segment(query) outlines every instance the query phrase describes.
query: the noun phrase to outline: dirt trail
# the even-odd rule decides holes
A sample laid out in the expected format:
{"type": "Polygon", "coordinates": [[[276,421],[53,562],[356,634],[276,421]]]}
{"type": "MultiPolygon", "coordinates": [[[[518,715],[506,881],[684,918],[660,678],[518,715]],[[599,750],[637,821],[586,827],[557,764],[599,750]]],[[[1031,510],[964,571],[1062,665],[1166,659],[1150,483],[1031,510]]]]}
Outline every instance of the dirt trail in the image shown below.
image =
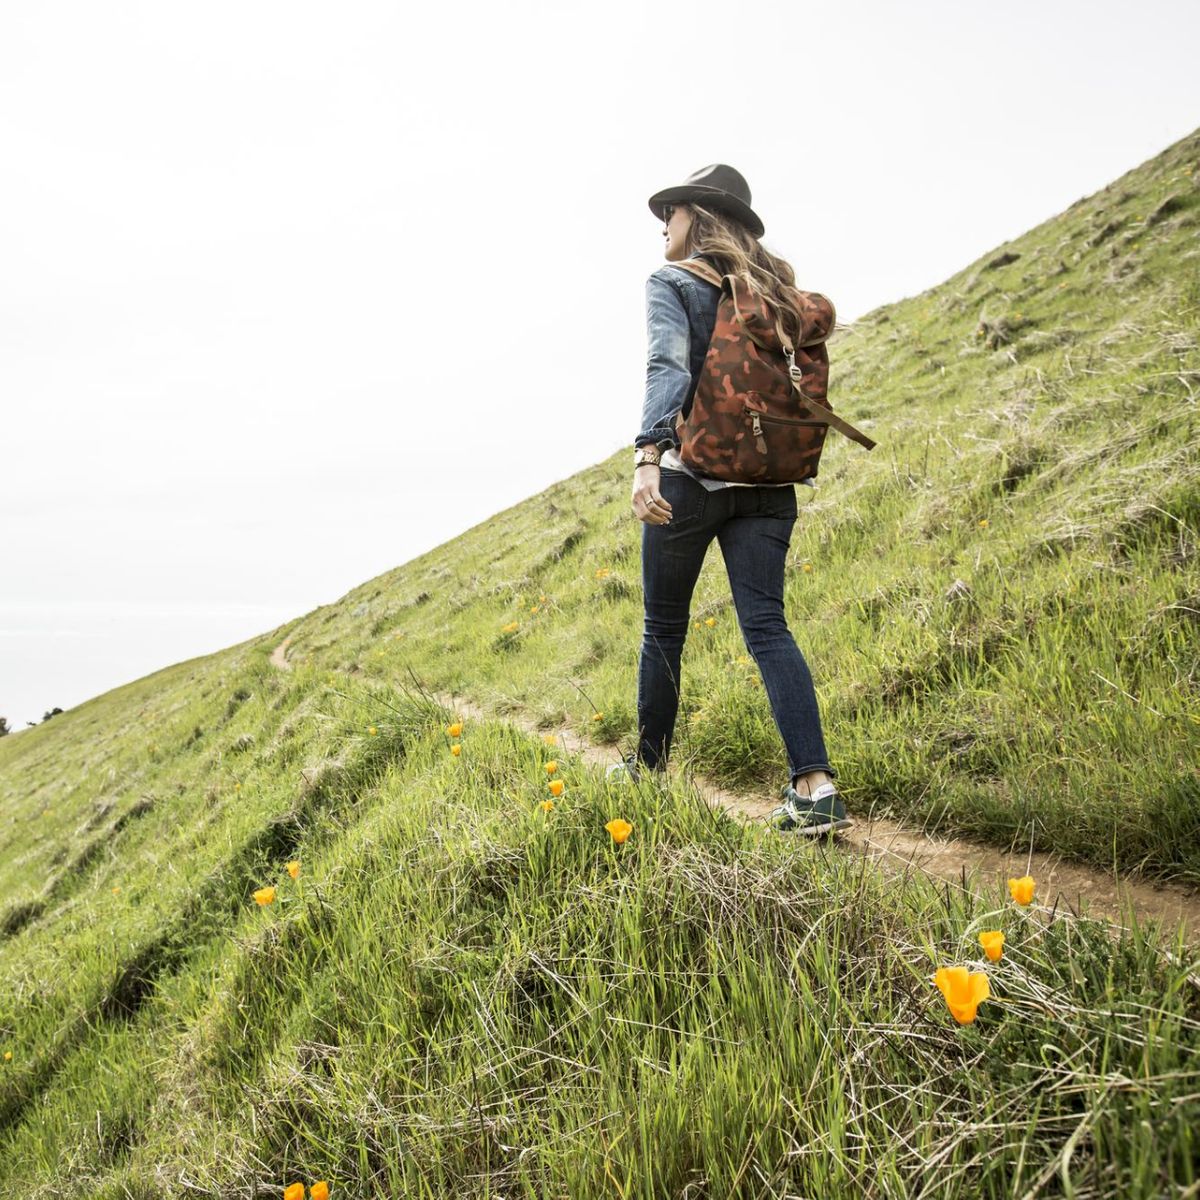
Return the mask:
{"type": "Polygon", "coordinates": [[[287,657],[287,648],[294,635],[288,635],[272,652],[270,659],[272,665],[282,670],[291,670],[291,665],[287,657]]]}
{"type": "MultiPolygon", "coordinates": [[[[880,817],[865,818],[853,813],[856,824],[838,837],[841,844],[848,845],[892,873],[902,875],[916,869],[961,888],[964,877],[976,872],[977,887],[1029,874],[1037,881],[1039,903],[1078,913],[1083,900],[1089,916],[1121,924],[1131,910],[1139,919],[1162,918],[1170,928],[1182,920],[1190,941],[1200,941],[1200,892],[1182,886],[1115,879],[1109,874],[1041,852],[1011,852],[961,839],[933,837],[880,817]]],[[[491,713],[465,697],[434,693],[434,698],[459,717],[504,721],[539,737],[553,732],[564,751],[600,768],[621,760],[617,747],[595,745],[573,728],[543,729],[525,715],[491,713]]],[[[728,791],[692,772],[691,781],[708,804],[752,820],[762,818],[779,802],[775,798],[761,799],[728,791]]],[[[286,653],[291,634],[272,653],[270,663],[282,670],[291,670],[286,653]]]]}

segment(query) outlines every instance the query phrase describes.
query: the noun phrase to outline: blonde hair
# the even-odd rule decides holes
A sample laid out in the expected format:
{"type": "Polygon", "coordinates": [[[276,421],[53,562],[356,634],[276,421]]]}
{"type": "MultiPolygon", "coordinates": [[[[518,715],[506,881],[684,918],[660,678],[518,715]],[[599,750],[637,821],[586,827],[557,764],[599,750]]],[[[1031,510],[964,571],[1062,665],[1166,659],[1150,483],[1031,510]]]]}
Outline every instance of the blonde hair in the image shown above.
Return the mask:
{"type": "Polygon", "coordinates": [[[753,291],[763,296],[780,317],[782,325],[793,342],[798,338],[800,329],[798,313],[802,300],[795,283],[795,272],[786,260],[768,251],[751,231],[735,218],[689,201],[685,204],[693,216],[685,241],[684,255],[703,254],[710,257],[721,274],[735,274],[745,279],[753,291]]]}

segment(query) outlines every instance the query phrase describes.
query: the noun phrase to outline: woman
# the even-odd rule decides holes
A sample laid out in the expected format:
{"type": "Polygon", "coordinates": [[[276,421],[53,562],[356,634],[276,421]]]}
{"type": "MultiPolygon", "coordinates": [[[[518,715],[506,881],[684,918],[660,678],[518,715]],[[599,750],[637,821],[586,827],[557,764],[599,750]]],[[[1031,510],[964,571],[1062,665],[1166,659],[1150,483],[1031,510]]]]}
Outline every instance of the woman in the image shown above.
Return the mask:
{"type": "MultiPolygon", "coordinates": [[[[691,595],[713,536],[719,540],[744,641],[757,664],[789,758],[790,782],[782,788],[783,804],[768,817],[775,829],[821,835],[851,825],[832,779],[837,775],[828,761],[811,674],[787,626],[783,602],[785,563],[798,508],[794,484],[742,484],[699,476],[679,458],[675,416],[688,413],[715,322],[720,289],[688,271],[666,265],[652,273],[646,283],[648,340],[647,379],[631,500],[634,513],[642,523],[642,569],[645,619],[638,674],[638,751],[609,768],[609,774],[637,778],[641,768],[665,769],[678,708],[680,661],[689,623],[691,595]]],[[[751,193],[743,175],[725,164],[713,164],[649,198],[649,208],[663,223],[667,264],[700,256],[722,274],[741,274],[775,306],[790,336],[797,330],[793,268],[760,245],[763,224],[750,206],[751,193]]]]}

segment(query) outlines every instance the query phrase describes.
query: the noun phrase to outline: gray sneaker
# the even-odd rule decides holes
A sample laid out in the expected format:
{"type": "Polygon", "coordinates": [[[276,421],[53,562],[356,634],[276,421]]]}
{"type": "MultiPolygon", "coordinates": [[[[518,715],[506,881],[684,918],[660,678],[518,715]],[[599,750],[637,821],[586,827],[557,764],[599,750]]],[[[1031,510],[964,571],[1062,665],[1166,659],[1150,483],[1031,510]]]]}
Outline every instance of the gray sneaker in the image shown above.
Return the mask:
{"type": "Polygon", "coordinates": [[[606,769],[606,778],[617,782],[629,780],[635,783],[639,781],[641,769],[635,754],[625,756],[620,762],[610,764],[606,769]]]}
{"type": "Polygon", "coordinates": [[[854,822],[847,817],[845,808],[833,783],[825,783],[816,788],[810,796],[801,796],[790,783],[781,788],[784,803],[769,814],[766,821],[778,832],[795,832],[802,835],[823,835],[851,827],[854,822]]]}

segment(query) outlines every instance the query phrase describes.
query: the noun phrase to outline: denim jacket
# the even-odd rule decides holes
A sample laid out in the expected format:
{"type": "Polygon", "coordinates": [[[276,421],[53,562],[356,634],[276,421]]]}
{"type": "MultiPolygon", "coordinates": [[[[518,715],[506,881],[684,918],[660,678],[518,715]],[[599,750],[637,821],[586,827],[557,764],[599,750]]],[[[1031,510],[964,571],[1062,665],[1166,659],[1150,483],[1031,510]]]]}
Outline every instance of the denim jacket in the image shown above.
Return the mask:
{"type": "MultiPolygon", "coordinates": [[[[667,262],[646,279],[647,333],[646,385],[641,418],[641,428],[634,438],[634,445],[670,443],[663,464],[692,476],[710,490],[730,486],[793,486],[789,484],[757,485],[718,480],[695,474],[677,455],[680,442],[675,430],[676,413],[688,415],[715,324],[721,288],[667,262]]],[[[704,260],[702,254],[688,256],[704,260]]]]}
{"type": "Polygon", "coordinates": [[[687,416],[715,323],[720,288],[668,263],[653,272],[646,280],[647,344],[646,386],[641,419],[641,428],[634,438],[634,447],[649,443],[668,442],[677,449],[680,443],[675,431],[675,415],[681,411],[687,416]]]}

